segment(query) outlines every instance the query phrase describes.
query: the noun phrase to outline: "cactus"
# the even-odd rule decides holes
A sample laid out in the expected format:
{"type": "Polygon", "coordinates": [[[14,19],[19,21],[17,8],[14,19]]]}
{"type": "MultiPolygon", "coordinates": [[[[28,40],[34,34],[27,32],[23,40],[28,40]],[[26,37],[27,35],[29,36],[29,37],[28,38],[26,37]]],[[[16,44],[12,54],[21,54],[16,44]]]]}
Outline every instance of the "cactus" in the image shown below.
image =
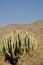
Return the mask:
{"type": "MultiPolygon", "coordinates": [[[[16,34],[16,37],[14,39],[14,36],[12,32],[10,34],[9,33],[7,37],[7,35],[3,36],[3,49],[5,57],[5,60],[10,60],[8,61],[14,65],[18,60],[19,56],[16,55],[19,55],[21,52],[21,40],[19,34],[16,34]],[[14,41],[15,40],[15,43],[14,41]]],[[[17,33],[17,32],[16,31],[16,33],[17,33]]]]}
{"type": "Polygon", "coordinates": [[[25,42],[25,46],[26,52],[29,51],[30,47],[29,46],[29,42],[28,33],[26,31],[25,42]]]}
{"type": "Polygon", "coordinates": [[[12,65],[16,64],[18,60],[20,57],[20,55],[24,53],[24,52],[28,53],[30,49],[37,49],[33,46],[38,46],[34,44],[37,44],[36,40],[32,35],[27,33],[27,30],[25,34],[21,33],[20,34],[20,30],[17,30],[15,34],[15,36],[11,30],[11,33],[8,34],[4,36],[3,36],[2,40],[3,38],[3,49],[5,57],[5,60],[9,60],[9,61],[12,65]]]}

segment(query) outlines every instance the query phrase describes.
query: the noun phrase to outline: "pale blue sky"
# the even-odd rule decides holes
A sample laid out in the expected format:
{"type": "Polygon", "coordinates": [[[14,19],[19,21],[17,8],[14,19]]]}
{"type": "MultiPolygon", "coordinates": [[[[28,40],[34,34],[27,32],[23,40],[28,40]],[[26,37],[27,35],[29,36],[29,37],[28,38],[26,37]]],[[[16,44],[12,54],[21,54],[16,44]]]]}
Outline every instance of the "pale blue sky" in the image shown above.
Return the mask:
{"type": "Polygon", "coordinates": [[[38,20],[43,19],[43,0],[0,0],[0,26],[2,26],[8,24],[25,24],[33,22],[38,20]]]}

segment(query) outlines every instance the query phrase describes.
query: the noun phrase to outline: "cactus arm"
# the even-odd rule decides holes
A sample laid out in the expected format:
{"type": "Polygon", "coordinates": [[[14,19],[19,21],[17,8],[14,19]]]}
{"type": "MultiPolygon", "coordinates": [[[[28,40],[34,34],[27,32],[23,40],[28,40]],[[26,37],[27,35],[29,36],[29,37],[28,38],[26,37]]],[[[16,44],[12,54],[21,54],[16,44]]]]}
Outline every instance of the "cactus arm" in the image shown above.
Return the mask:
{"type": "Polygon", "coordinates": [[[5,48],[6,52],[11,58],[11,54],[7,51],[6,46],[5,48]]]}
{"type": "Polygon", "coordinates": [[[12,53],[13,59],[15,56],[14,55],[14,51],[13,47],[14,43],[14,37],[13,32],[12,30],[10,35],[11,37],[11,41],[12,53]]]}

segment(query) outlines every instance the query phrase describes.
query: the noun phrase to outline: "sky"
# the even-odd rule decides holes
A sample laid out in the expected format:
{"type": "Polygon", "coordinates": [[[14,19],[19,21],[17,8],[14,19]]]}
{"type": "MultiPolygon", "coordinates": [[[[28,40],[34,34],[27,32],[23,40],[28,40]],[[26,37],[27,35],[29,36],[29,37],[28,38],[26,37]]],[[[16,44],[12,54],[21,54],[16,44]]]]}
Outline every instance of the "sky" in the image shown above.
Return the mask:
{"type": "Polygon", "coordinates": [[[36,21],[39,20],[43,19],[43,0],[0,0],[0,26],[6,25],[9,24],[28,24],[36,21]]]}

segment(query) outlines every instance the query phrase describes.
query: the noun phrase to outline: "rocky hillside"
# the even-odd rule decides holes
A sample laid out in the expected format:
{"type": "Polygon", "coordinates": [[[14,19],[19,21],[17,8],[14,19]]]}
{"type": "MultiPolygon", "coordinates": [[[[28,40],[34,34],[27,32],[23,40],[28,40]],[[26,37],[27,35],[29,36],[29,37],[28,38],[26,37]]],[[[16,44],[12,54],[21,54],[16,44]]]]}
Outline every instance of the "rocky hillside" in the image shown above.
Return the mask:
{"type": "Polygon", "coordinates": [[[26,30],[31,32],[37,39],[37,41],[39,44],[39,46],[43,44],[43,20],[39,20],[39,21],[31,23],[32,24],[9,24],[5,26],[1,27],[0,28],[0,50],[2,46],[2,36],[9,32],[13,30],[14,31],[18,29],[22,30],[23,28],[25,30],[26,28],[26,30]]]}

